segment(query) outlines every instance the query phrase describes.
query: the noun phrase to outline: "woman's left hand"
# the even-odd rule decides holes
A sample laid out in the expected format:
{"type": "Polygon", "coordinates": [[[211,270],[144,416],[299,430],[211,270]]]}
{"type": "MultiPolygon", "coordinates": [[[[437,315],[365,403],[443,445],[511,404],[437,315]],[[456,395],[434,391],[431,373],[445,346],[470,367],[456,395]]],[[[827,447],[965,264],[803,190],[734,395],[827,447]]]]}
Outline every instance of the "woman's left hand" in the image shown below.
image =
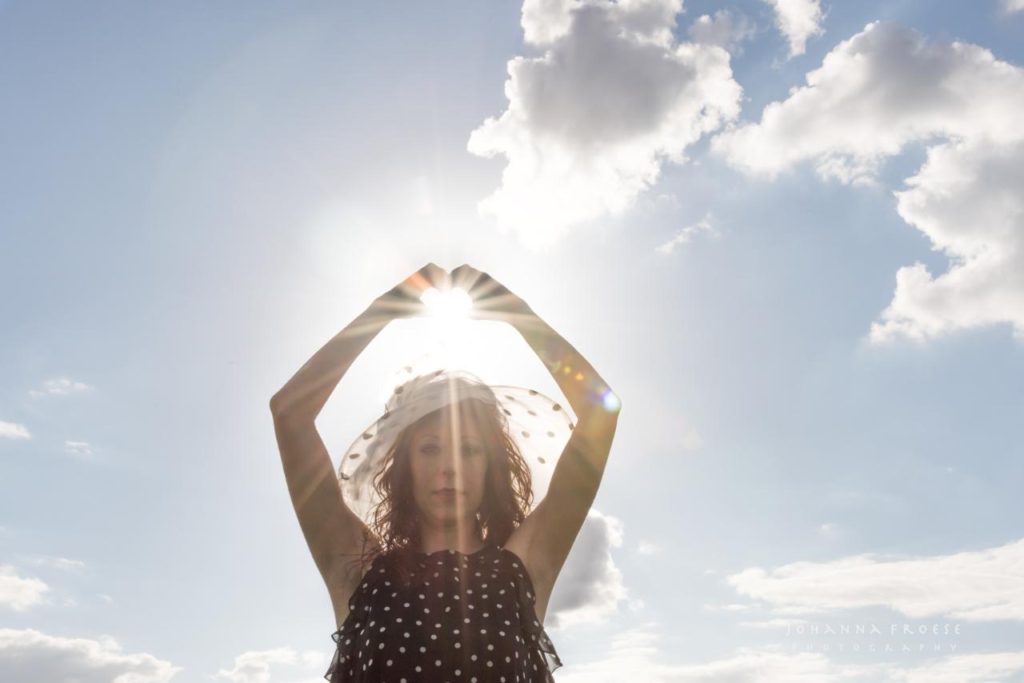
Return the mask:
{"type": "Polygon", "coordinates": [[[512,323],[520,322],[525,319],[535,317],[533,310],[520,298],[485,272],[478,271],[466,263],[452,270],[450,276],[451,287],[461,289],[468,293],[473,302],[469,316],[476,319],[497,320],[512,323]]]}

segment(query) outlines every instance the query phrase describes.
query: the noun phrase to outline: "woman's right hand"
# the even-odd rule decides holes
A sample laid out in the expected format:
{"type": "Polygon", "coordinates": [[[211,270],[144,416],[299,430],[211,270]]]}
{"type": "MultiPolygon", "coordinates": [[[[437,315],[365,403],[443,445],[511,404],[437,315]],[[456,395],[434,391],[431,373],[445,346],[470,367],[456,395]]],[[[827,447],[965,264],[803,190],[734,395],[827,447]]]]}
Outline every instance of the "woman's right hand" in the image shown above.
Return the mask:
{"type": "Polygon", "coordinates": [[[424,305],[420,298],[426,291],[432,288],[442,290],[450,288],[450,277],[448,272],[431,261],[391,289],[375,299],[371,307],[376,312],[390,319],[403,319],[424,315],[424,305]]]}

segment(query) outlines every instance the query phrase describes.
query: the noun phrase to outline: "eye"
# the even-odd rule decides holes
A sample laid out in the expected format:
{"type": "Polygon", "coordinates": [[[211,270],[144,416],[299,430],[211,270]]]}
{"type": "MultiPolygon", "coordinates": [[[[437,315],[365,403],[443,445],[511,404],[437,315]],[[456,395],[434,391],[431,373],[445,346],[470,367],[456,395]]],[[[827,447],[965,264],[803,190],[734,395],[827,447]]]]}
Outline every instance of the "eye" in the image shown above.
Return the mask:
{"type": "Polygon", "coordinates": [[[473,456],[481,454],[482,450],[479,447],[471,445],[466,445],[463,447],[463,451],[465,454],[473,456]]]}
{"type": "Polygon", "coordinates": [[[436,454],[439,450],[437,446],[432,445],[429,445],[421,447],[420,451],[427,455],[431,455],[436,454]]]}

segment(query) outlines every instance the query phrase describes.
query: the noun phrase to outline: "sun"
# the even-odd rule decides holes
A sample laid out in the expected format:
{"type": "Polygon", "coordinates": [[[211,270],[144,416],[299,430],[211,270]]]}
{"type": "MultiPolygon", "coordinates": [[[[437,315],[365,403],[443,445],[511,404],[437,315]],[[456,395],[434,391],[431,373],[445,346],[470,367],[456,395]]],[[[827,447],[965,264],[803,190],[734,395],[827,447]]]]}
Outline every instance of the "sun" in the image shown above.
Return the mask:
{"type": "Polygon", "coordinates": [[[462,288],[453,288],[449,290],[439,290],[432,287],[422,294],[421,299],[429,316],[441,320],[459,320],[467,318],[472,307],[472,299],[462,288]]]}

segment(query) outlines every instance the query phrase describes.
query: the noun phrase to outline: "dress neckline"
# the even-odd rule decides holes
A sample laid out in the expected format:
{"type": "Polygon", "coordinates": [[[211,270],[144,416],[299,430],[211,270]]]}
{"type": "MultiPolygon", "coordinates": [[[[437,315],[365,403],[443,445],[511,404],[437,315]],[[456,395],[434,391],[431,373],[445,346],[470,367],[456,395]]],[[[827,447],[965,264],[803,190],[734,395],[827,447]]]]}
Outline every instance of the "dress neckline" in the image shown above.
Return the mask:
{"type": "Polygon", "coordinates": [[[429,553],[425,553],[417,550],[416,555],[420,557],[429,558],[444,554],[458,555],[459,556],[469,558],[483,554],[483,553],[496,547],[490,544],[485,544],[478,550],[471,553],[464,553],[460,551],[452,549],[442,549],[429,553]]]}

